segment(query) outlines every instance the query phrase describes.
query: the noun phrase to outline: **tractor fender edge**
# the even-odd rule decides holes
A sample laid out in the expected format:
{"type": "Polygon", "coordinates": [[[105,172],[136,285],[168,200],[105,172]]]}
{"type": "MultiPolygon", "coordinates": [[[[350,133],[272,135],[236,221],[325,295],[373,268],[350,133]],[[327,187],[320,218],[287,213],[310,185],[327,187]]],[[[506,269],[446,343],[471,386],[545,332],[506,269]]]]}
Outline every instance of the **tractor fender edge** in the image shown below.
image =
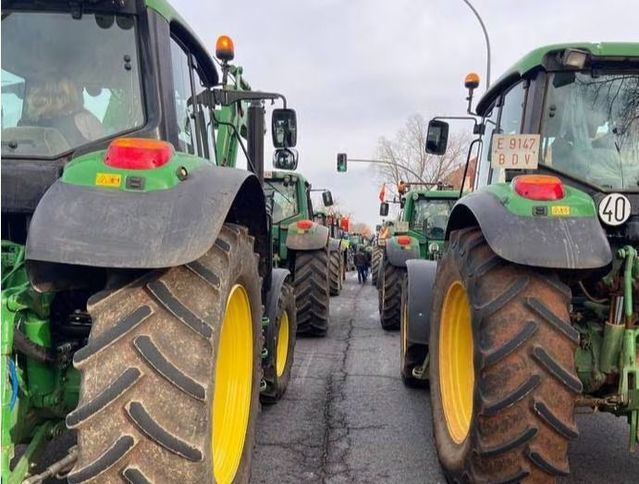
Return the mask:
{"type": "Polygon", "coordinates": [[[413,259],[406,262],[407,272],[407,286],[408,318],[406,332],[407,340],[411,343],[427,345],[429,340],[433,290],[437,268],[437,261],[421,260],[413,259]]]}
{"type": "Polygon", "coordinates": [[[224,222],[233,222],[245,225],[256,239],[256,251],[264,258],[269,249],[266,210],[263,192],[257,178],[248,171],[207,165],[191,173],[188,178],[172,189],[141,192],[125,191],[69,184],[58,180],[47,190],[34,212],[26,244],[26,255],[32,269],[40,262],[110,268],[155,269],[182,265],[197,259],[213,246],[224,222]]]}
{"type": "Polygon", "coordinates": [[[294,222],[288,226],[286,242],[286,247],[290,250],[301,251],[316,250],[327,247],[329,239],[329,229],[314,222],[309,230],[299,231],[296,225],[296,222],[294,222]]]}
{"type": "Polygon", "coordinates": [[[402,246],[395,241],[396,237],[393,237],[387,241],[385,248],[386,257],[393,266],[402,267],[406,267],[407,260],[414,259],[419,259],[420,257],[419,244],[417,240],[413,238],[410,245],[406,246],[402,246]]]}
{"type": "Polygon", "coordinates": [[[605,233],[597,217],[565,217],[535,216],[525,217],[511,213],[494,194],[479,191],[465,196],[456,203],[450,216],[446,234],[447,241],[452,231],[474,226],[479,226],[490,248],[500,257],[510,262],[529,266],[558,269],[595,269],[607,266],[612,260],[612,252],[605,233]]]}

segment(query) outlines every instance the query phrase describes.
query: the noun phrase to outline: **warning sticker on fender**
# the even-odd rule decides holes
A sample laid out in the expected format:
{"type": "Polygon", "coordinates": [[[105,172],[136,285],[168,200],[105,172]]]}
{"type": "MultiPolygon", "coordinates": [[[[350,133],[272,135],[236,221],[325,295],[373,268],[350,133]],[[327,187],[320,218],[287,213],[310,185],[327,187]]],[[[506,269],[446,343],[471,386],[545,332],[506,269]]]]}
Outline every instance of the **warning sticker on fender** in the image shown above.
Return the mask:
{"type": "Polygon", "coordinates": [[[121,175],[112,173],[97,173],[95,180],[95,185],[99,186],[116,188],[121,185],[121,175]]]}
{"type": "Polygon", "coordinates": [[[536,169],[538,165],[540,134],[495,134],[492,139],[491,162],[491,168],[496,169],[536,169]]]}

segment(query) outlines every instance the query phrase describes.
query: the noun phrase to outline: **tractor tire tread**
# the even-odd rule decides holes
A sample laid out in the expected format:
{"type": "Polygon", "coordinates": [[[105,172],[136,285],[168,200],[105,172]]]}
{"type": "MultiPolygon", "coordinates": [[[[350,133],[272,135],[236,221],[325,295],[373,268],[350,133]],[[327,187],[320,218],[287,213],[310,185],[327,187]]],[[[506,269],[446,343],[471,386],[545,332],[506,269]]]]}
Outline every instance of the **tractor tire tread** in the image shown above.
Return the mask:
{"type": "Polygon", "coordinates": [[[297,313],[297,333],[315,336],[324,336],[328,328],[330,296],[329,281],[329,255],[327,249],[319,249],[321,250],[297,252],[295,258],[295,271],[294,284],[297,313]]]}
{"type": "Polygon", "coordinates": [[[380,270],[381,279],[380,283],[384,285],[383,290],[383,297],[381,301],[381,306],[380,321],[383,329],[389,331],[399,329],[401,320],[401,285],[406,269],[392,265],[386,258],[380,270]]]}
{"type": "MultiPolygon", "coordinates": [[[[476,396],[470,432],[465,445],[454,451],[446,439],[446,423],[435,422],[436,444],[445,473],[449,481],[464,480],[465,476],[479,482],[550,482],[569,473],[568,442],[578,436],[574,415],[575,396],[582,391],[582,385],[576,374],[574,360],[579,337],[569,318],[570,289],[551,271],[512,264],[500,258],[490,248],[478,227],[451,232],[449,247],[439,264],[435,287],[434,316],[436,321],[445,288],[455,280],[462,280],[467,291],[473,319],[476,359],[476,396]]],[[[437,364],[431,370],[431,380],[437,379],[437,364]]],[[[434,401],[433,408],[441,412],[441,402],[434,401]]],[[[437,382],[433,381],[431,388],[437,390],[437,382]]],[[[431,337],[437,338],[438,331],[431,337]]]]}
{"type": "Polygon", "coordinates": [[[228,294],[235,284],[241,284],[247,292],[251,306],[253,360],[252,386],[246,442],[236,477],[236,482],[247,483],[250,475],[251,451],[255,437],[261,375],[260,355],[262,346],[260,279],[254,259],[254,240],[243,227],[224,224],[216,242],[196,263],[149,272],[88,306],[94,324],[83,354],[73,362],[81,374],[79,413],[83,417],[83,408],[96,402],[109,401],[86,419],[80,419],[76,427],[79,456],[69,482],[81,482],[97,477],[106,482],[200,482],[210,480],[213,470],[211,409],[213,405],[215,374],[215,357],[228,294]],[[112,382],[126,370],[140,374],[134,385],[120,393],[108,388],[120,388],[112,382]],[[99,397],[110,390],[114,398],[99,397]]]}

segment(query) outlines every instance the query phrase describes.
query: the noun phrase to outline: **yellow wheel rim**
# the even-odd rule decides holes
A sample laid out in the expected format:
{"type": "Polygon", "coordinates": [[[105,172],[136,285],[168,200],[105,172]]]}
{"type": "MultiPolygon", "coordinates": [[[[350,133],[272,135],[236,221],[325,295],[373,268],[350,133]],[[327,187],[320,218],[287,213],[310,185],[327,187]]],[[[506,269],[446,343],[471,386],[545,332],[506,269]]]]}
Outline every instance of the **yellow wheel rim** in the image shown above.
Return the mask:
{"type": "Polygon", "coordinates": [[[285,370],[288,356],[289,336],[289,321],[288,314],[285,310],[280,318],[280,323],[278,333],[278,338],[276,352],[276,373],[278,377],[282,376],[285,370]]]}
{"type": "Polygon", "coordinates": [[[253,338],[251,305],[245,288],[237,283],[231,290],[227,300],[226,310],[220,332],[214,385],[212,431],[212,447],[214,475],[216,482],[224,484],[232,482],[237,472],[243,452],[248,425],[251,403],[253,367],[253,338]]]}
{"type": "Polygon", "coordinates": [[[449,434],[453,441],[457,444],[461,444],[467,437],[470,429],[473,407],[474,373],[473,354],[473,339],[470,308],[466,292],[462,284],[456,280],[449,288],[445,297],[441,316],[438,353],[439,377],[442,406],[449,434]]]}

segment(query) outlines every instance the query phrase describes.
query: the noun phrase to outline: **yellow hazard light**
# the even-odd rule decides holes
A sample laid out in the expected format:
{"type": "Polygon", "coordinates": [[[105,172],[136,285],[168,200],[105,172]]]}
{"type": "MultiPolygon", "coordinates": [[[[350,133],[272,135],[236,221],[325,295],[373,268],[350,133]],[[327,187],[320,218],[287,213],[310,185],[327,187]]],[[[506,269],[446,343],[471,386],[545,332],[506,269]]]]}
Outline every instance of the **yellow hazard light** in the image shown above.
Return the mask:
{"type": "Polygon", "coordinates": [[[216,50],[215,54],[218,59],[222,61],[231,61],[234,57],[234,46],[233,41],[228,35],[223,35],[218,37],[216,44],[216,50]]]}
{"type": "Polygon", "coordinates": [[[467,74],[464,80],[464,84],[467,89],[475,89],[479,86],[480,82],[479,74],[472,72],[468,74],[467,74]]]}

